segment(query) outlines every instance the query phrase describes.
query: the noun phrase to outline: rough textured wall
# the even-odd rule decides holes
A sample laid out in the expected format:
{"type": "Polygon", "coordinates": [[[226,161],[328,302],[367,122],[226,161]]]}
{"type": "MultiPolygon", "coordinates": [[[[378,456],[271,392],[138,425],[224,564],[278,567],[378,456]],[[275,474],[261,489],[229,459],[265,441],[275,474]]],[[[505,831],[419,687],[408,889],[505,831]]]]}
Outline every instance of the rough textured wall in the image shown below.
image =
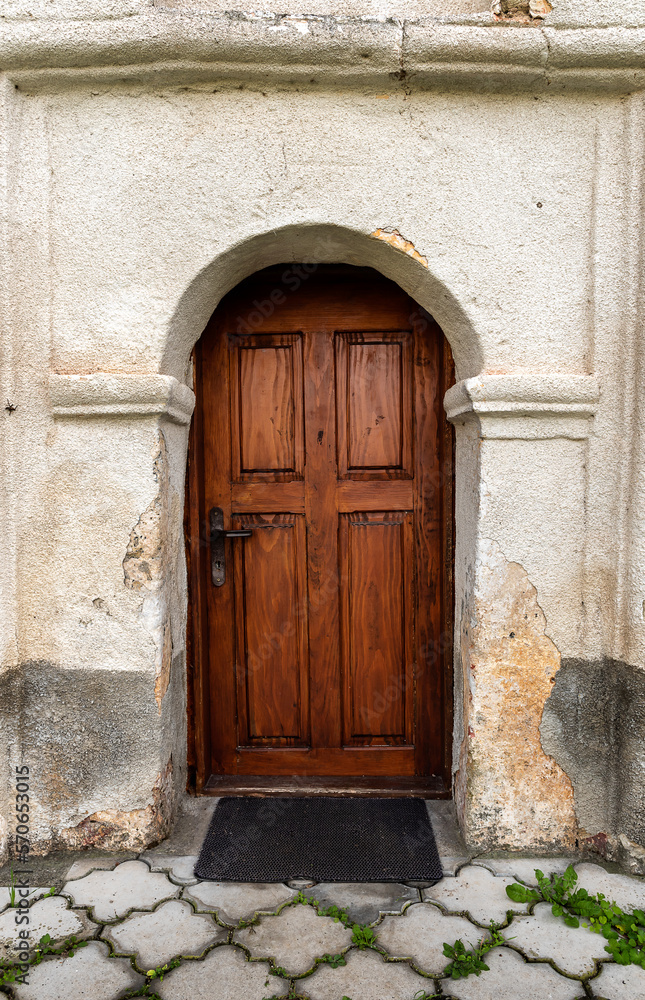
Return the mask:
{"type": "MultiPolygon", "coordinates": [[[[579,836],[604,837],[637,858],[640,840],[640,666],[606,669],[602,711],[568,716],[586,683],[581,663],[645,663],[640,520],[627,510],[641,478],[641,456],[631,442],[642,391],[637,354],[641,165],[644,147],[642,98],[619,92],[549,88],[538,73],[491,93],[482,86],[416,86],[400,72],[399,42],[391,45],[395,69],[377,78],[332,85],[299,68],[299,81],[221,78],[211,66],[185,83],[120,77],[120,70],[21,77],[4,80],[0,145],[3,167],[3,393],[11,404],[3,413],[9,486],[3,511],[8,572],[3,600],[4,776],[15,761],[41,761],[34,838],[40,850],[49,843],[136,844],[160,836],[183,782],[185,749],[185,593],[181,515],[190,393],[185,384],[190,350],[222,294],[243,277],[270,263],[311,259],[375,266],[400,284],[441,323],[454,349],[459,380],[480,379],[478,393],[462,382],[468,413],[457,437],[457,629],[456,794],[466,834],[475,846],[569,847],[579,836]],[[581,743],[591,715],[598,745],[612,746],[603,769],[586,759],[581,743]],[[619,799],[612,828],[596,804],[619,799]]],[[[533,25],[492,25],[477,36],[476,59],[493,43],[546,60],[545,34],[533,25]]],[[[253,30],[306,36],[306,45],[343,38],[343,25],[267,21],[253,30]]],[[[43,35],[56,48],[88,33],[87,26],[56,28],[43,35]]],[[[374,20],[370,39],[404,37],[400,25],[374,20]]],[[[226,31],[236,19],[195,20],[191,31],[226,31]]],[[[186,25],[166,10],[159,25],[186,25]]]]}

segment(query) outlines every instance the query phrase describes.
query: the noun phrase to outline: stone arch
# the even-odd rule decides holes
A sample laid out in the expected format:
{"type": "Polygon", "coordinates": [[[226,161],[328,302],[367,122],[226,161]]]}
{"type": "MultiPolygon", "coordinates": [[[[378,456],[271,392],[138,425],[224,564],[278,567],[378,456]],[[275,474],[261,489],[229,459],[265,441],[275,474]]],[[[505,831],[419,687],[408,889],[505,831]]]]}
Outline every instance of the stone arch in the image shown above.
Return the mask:
{"type": "Polygon", "coordinates": [[[289,226],[252,236],[218,254],[192,281],[180,299],[169,326],[167,339],[161,362],[161,371],[183,381],[190,352],[222,297],[247,276],[268,266],[288,262],[342,263],[372,267],[398,284],[439,323],[452,348],[458,379],[480,373],[483,366],[483,350],[480,337],[463,305],[435,274],[425,258],[397,232],[379,230],[369,235],[343,226],[328,224],[289,225],[289,226]]]}

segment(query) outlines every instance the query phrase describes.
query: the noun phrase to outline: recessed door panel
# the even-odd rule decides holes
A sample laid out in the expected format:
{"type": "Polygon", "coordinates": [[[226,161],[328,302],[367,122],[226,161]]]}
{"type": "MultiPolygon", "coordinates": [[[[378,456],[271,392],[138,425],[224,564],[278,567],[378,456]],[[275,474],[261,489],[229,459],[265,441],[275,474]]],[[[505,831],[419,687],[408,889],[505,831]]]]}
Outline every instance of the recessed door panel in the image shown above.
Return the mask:
{"type": "Polygon", "coordinates": [[[240,742],[246,744],[278,745],[304,742],[307,736],[308,666],[306,623],[306,602],[304,598],[305,560],[304,517],[287,514],[238,516],[233,518],[235,527],[252,528],[252,537],[235,548],[235,595],[238,655],[236,665],[240,719],[240,742]]]}
{"type": "Polygon", "coordinates": [[[369,744],[387,742],[395,745],[413,741],[412,721],[407,710],[412,701],[412,645],[414,610],[413,595],[413,545],[412,514],[384,511],[340,515],[340,560],[345,569],[341,582],[342,609],[341,646],[343,653],[345,720],[345,743],[369,744]]]}
{"type": "Polygon", "coordinates": [[[259,336],[251,338],[230,337],[230,352],[232,398],[231,443],[235,465],[233,474],[237,480],[257,479],[302,478],[303,460],[302,339],[298,334],[289,336],[259,336]]]}

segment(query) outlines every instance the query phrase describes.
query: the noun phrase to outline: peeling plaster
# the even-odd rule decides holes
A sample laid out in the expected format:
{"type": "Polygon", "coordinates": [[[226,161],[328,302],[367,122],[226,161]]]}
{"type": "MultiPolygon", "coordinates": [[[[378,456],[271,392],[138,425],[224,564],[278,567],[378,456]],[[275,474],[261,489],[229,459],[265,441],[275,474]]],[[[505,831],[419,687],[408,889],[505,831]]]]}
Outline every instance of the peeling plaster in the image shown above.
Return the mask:
{"type": "Polygon", "coordinates": [[[544,19],[553,9],[552,4],[547,0],[492,0],[491,9],[497,20],[510,20],[522,23],[530,23],[544,19]]]}
{"type": "Polygon", "coordinates": [[[397,229],[392,230],[376,229],[371,236],[385,242],[394,248],[407,255],[419,263],[428,270],[428,260],[418,252],[411,241],[405,239],[397,229]]]}
{"type": "Polygon", "coordinates": [[[522,565],[507,560],[496,542],[485,540],[480,544],[473,607],[462,616],[461,647],[465,694],[464,735],[456,778],[457,798],[467,834],[473,844],[502,848],[544,850],[574,845],[577,827],[572,784],[565,772],[544,750],[540,738],[540,722],[560,664],[560,652],[546,633],[546,618],[538,603],[536,590],[522,565]]]}
{"type": "Polygon", "coordinates": [[[164,771],[159,774],[152,791],[152,801],[144,808],[126,811],[112,809],[93,813],[73,827],[60,831],[60,846],[73,850],[96,848],[112,851],[121,850],[141,850],[158,843],[169,831],[172,814],[173,789],[172,784],[173,763],[171,757],[164,771]]]}
{"type": "Polygon", "coordinates": [[[168,688],[173,655],[172,632],[163,585],[167,582],[167,542],[169,535],[169,519],[167,505],[169,494],[169,480],[165,438],[160,430],[158,436],[158,446],[154,458],[154,476],[158,486],[158,492],[132,529],[123,564],[125,587],[146,592],[140,613],[154,637],[156,645],[155,666],[155,696],[160,716],[164,696],[168,688]]]}

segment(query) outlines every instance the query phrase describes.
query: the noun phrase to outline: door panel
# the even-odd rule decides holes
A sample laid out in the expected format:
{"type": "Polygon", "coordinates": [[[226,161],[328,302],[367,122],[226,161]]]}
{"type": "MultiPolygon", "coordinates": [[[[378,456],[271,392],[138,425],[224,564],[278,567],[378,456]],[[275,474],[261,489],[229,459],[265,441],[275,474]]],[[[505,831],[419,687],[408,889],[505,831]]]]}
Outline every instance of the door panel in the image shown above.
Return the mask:
{"type": "Polygon", "coordinates": [[[253,528],[252,541],[235,548],[235,602],[237,626],[237,652],[236,671],[238,680],[239,740],[241,744],[272,746],[306,744],[308,737],[308,671],[306,605],[304,598],[305,560],[305,529],[302,515],[276,514],[234,517],[234,527],[253,528]]]}
{"type": "Polygon", "coordinates": [[[345,712],[345,744],[387,743],[392,745],[413,743],[413,721],[406,709],[412,701],[413,677],[411,667],[414,607],[413,602],[413,546],[412,516],[405,511],[341,514],[339,558],[345,571],[341,579],[341,603],[342,609],[341,646],[343,657],[345,712]]]}
{"type": "MultiPolygon", "coordinates": [[[[450,439],[441,407],[448,369],[442,333],[397,286],[367,270],[320,268],[298,291],[282,292],[280,271],[267,271],[237,287],[220,305],[196,350],[197,427],[201,428],[201,453],[191,488],[197,492],[201,524],[213,506],[222,507],[226,528],[251,528],[251,537],[226,540],[226,584],[213,588],[206,567],[198,575],[202,596],[202,689],[209,694],[202,710],[209,748],[202,774],[261,776],[328,776],[332,780],[380,777],[385,781],[446,774],[446,660],[451,643],[446,618],[449,521],[445,483],[451,472],[450,439]],[[281,303],[261,317],[256,303],[281,303]]],[[[191,549],[191,559],[206,565],[208,551],[204,545],[191,549]]]]}
{"type": "Polygon", "coordinates": [[[412,477],[411,461],[412,375],[411,356],[412,338],[408,332],[391,334],[340,333],[336,339],[338,458],[339,478],[389,478],[412,477]]]}
{"type": "Polygon", "coordinates": [[[301,479],[303,474],[303,453],[302,341],[301,336],[266,336],[230,339],[231,391],[232,410],[231,431],[231,446],[234,459],[233,478],[237,480],[261,480],[282,478],[301,479]]]}

